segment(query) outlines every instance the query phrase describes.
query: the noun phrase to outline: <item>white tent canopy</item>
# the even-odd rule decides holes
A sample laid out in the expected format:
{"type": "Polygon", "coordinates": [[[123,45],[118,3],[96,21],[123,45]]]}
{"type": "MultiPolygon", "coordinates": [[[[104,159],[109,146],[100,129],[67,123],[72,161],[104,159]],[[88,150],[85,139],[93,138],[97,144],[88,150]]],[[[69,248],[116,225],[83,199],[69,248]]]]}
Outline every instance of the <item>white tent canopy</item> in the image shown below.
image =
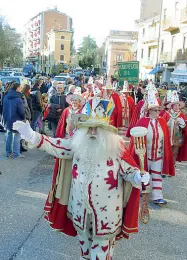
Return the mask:
{"type": "Polygon", "coordinates": [[[179,64],[171,74],[171,80],[175,83],[177,84],[181,82],[187,82],[187,64],[179,64]]]}

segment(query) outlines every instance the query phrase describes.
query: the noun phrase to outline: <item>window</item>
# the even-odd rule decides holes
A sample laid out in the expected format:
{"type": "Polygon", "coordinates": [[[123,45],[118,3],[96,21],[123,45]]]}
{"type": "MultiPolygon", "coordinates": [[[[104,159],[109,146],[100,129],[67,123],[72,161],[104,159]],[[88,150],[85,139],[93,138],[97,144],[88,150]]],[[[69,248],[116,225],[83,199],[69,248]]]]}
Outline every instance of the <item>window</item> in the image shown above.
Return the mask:
{"type": "Polygon", "coordinates": [[[61,36],[61,39],[65,39],[65,36],[61,36]]]}
{"type": "Polygon", "coordinates": [[[60,55],[60,61],[64,61],[64,55],[60,55]]]}
{"type": "Polygon", "coordinates": [[[149,48],[148,51],[148,57],[150,60],[151,54],[151,48],[149,48]]]}
{"type": "Polygon", "coordinates": [[[123,55],[119,54],[116,56],[117,63],[118,61],[122,61],[123,57],[123,55]]]}
{"type": "Polygon", "coordinates": [[[166,20],[167,14],[167,9],[164,9],[164,15],[163,19],[166,20]]]}
{"type": "Polygon", "coordinates": [[[141,58],[143,59],[144,54],[144,50],[142,48],[141,53],[141,58]]]}
{"type": "Polygon", "coordinates": [[[61,44],[61,50],[64,50],[64,44],[61,44]]]}
{"type": "Polygon", "coordinates": [[[161,45],[161,53],[165,52],[164,51],[164,40],[162,40],[161,45]]]}
{"type": "Polygon", "coordinates": [[[144,38],[145,34],[145,28],[143,28],[142,35],[144,38]]]}
{"type": "Polygon", "coordinates": [[[184,34],[183,43],[183,49],[187,49],[187,34],[184,34]]]}

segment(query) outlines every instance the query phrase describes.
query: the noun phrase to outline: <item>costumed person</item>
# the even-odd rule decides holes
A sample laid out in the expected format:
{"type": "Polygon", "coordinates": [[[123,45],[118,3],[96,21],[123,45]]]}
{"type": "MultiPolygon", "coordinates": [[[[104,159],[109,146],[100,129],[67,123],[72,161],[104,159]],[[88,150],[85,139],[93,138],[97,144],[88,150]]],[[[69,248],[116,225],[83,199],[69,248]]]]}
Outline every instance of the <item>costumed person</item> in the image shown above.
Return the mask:
{"type": "Polygon", "coordinates": [[[130,136],[130,131],[136,124],[139,119],[145,117],[147,114],[147,94],[149,90],[152,91],[154,91],[157,99],[158,104],[161,106],[162,104],[160,98],[158,96],[158,92],[154,84],[153,84],[151,80],[145,90],[144,88],[144,93],[143,100],[140,100],[137,105],[136,105],[131,119],[130,124],[127,131],[126,136],[127,137],[129,138],[130,136]]]}
{"type": "Polygon", "coordinates": [[[92,77],[90,77],[88,82],[85,86],[86,91],[83,93],[82,92],[82,97],[86,99],[87,100],[89,100],[94,96],[93,91],[93,86],[94,82],[92,77]]]}
{"type": "Polygon", "coordinates": [[[184,102],[180,101],[178,95],[177,91],[172,91],[171,100],[167,107],[170,110],[164,114],[163,117],[167,122],[169,128],[170,134],[170,140],[172,147],[174,162],[179,161],[187,161],[187,126],[186,128],[187,119],[186,115],[179,110],[185,106],[184,102]]]}
{"type": "Polygon", "coordinates": [[[128,94],[133,91],[129,89],[129,86],[128,81],[124,81],[124,83],[123,90],[119,91],[123,94],[120,97],[121,102],[122,106],[122,127],[119,127],[118,132],[119,135],[123,138],[125,138],[126,132],[129,126],[129,122],[130,123],[134,108],[135,108],[135,104],[134,99],[128,94]]]}
{"type": "Polygon", "coordinates": [[[73,94],[66,96],[66,101],[69,105],[63,112],[59,120],[56,132],[56,137],[60,137],[62,138],[66,136],[69,136],[75,128],[75,125],[72,119],[71,120],[72,114],[80,114],[84,105],[86,102],[86,101],[82,96],[81,91],[81,87],[76,87],[76,88],[73,94]]]}
{"type": "Polygon", "coordinates": [[[168,90],[163,100],[164,109],[160,112],[160,116],[163,117],[166,112],[168,112],[169,109],[168,109],[167,105],[171,102],[172,94],[172,90],[168,90]]]}
{"type": "Polygon", "coordinates": [[[117,134],[117,129],[109,124],[110,119],[113,109],[113,102],[106,100],[94,99],[94,102],[87,102],[84,108],[85,114],[72,116],[77,122],[77,129],[73,136],[67,139],[47,137],[33,131],[28,124],[19,121],[14,124],[14,129],[23,135],[29,143],[29,148],[38,148],[58,158],[62,158],[69,163],[69,167],[66,167],[63,172],[58,172],[58,178],[51,188],[48,199],[51,204],[51,208],[46,213],[45,217],[50,223],[52,227],[70,236],[75,236],[78,234],[81,250],[81,259],[104,260],[112,258],[115,241],[121,238],[128,238],[130,234],[138,232],[138,217],[141,183],[148,184],[150,176],[146,172],[143,176],[128,152],[125,148],[123,140],[117,134]],[[52,219],[48,216],[54,212],[54,218],[52,219]],[[56,208],[57,199],[60,207],[56,208]]]}
{"type": "MultiPolygon", "coordinates": [[[[161,117],[159,117],[159,113],[162,108],[159,104],[154,92],[153,90],[148,92],[148,105],[147,110],[148,112],[147,117],[142,118],[137,122],[136,127],[145,127],[148,131],[145,139],[146,147],[146,154],[144,162],[145,171],[149,172],[152,178],[152,194],[153,202],[161,206],[167,203],[163,198],[162,185],[162,175],[171,176],[175,176],[174,160],[173,159],[172,150],[170,142],[170,138],[169,131],[166,121],[161,117]]],[[[132,155],[138,164],[139,164],[138,158],[134,150],[133,137],[131,140],[129,147],[130,154],[132,155]]],[[[150,193],[150,184],[146,185],[148,186],[143,186],[142,192],[146,193],[150,193]]]]}
{"type": "Polygon", "coordinates": [[[117,128],[122,127],[122,107],[119,95],[115,92],[115,87],[111,85],[111,84],[108,79],[107,85],[102,88],[107,92],[104,94],[104,98],[108,100],[113,102],[115,107],[114,108],[113,112],[110,119],[111,120],[110,123],[111,125],[117,128]]]}

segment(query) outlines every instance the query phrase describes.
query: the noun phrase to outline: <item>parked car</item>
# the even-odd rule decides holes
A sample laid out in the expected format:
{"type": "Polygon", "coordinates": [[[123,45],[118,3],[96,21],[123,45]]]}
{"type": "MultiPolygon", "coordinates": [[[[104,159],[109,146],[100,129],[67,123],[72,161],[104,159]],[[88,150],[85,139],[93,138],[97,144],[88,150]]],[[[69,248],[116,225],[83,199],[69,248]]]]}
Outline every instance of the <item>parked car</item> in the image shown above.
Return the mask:
{"type": "Polygon", "coordinates": [[[54,77],[52,81],[53,82],[54,81],[58,81],[60,83],[64,83],[65,85],[67,77],[65,76],[58,75],[54,77]]]}
{"type": "Polygon", "coordinates": [[[11,72],[7,71],[0,71],[0,76],[2,77],[6,76],[10,76],[11,72]]]}
{"type": "Polygon", "coordinates": [[[30,78],[15,76],[8,76],[6,77],[1,77],[2,85],[5,86],[7,82],[13,81],[18,83],[23,84],[23,83],[31,85],[31,80],[30,78]]]}
{"type": "Polygon", "coordinates": [[[15,72],[15,71],[11,73],[11,77],[12,76],[24,77],[23,73],[21,72],[15,72]]]}

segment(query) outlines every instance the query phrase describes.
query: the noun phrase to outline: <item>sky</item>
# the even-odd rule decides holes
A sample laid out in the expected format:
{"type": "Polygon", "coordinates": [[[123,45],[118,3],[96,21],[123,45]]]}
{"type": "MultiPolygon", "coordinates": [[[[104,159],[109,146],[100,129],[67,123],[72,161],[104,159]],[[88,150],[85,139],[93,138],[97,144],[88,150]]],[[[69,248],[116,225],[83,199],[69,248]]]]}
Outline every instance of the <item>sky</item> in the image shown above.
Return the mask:
{"type": "Polygon", "coordinates": [[[109,30],[137,30],[136,26],[134,21],[139,18],[140,10],[140,0],[91,0],[93,1],[87,0],[31,0],[0,0],[0,15],[4,16],[9,24],[19,32],[23,32],[23,27],[29,20],[29,19],[48,8],[53,8],[55,5],[58,9],[58,10],[72,17],[73,21],[73,27],[75,32],[74,37],[75,47],[78,48],[82,41],[82,38],[88,35],[92,36],[96,41],[98,46],[101,46],[104,41],[109,34],[109,30]]]}

